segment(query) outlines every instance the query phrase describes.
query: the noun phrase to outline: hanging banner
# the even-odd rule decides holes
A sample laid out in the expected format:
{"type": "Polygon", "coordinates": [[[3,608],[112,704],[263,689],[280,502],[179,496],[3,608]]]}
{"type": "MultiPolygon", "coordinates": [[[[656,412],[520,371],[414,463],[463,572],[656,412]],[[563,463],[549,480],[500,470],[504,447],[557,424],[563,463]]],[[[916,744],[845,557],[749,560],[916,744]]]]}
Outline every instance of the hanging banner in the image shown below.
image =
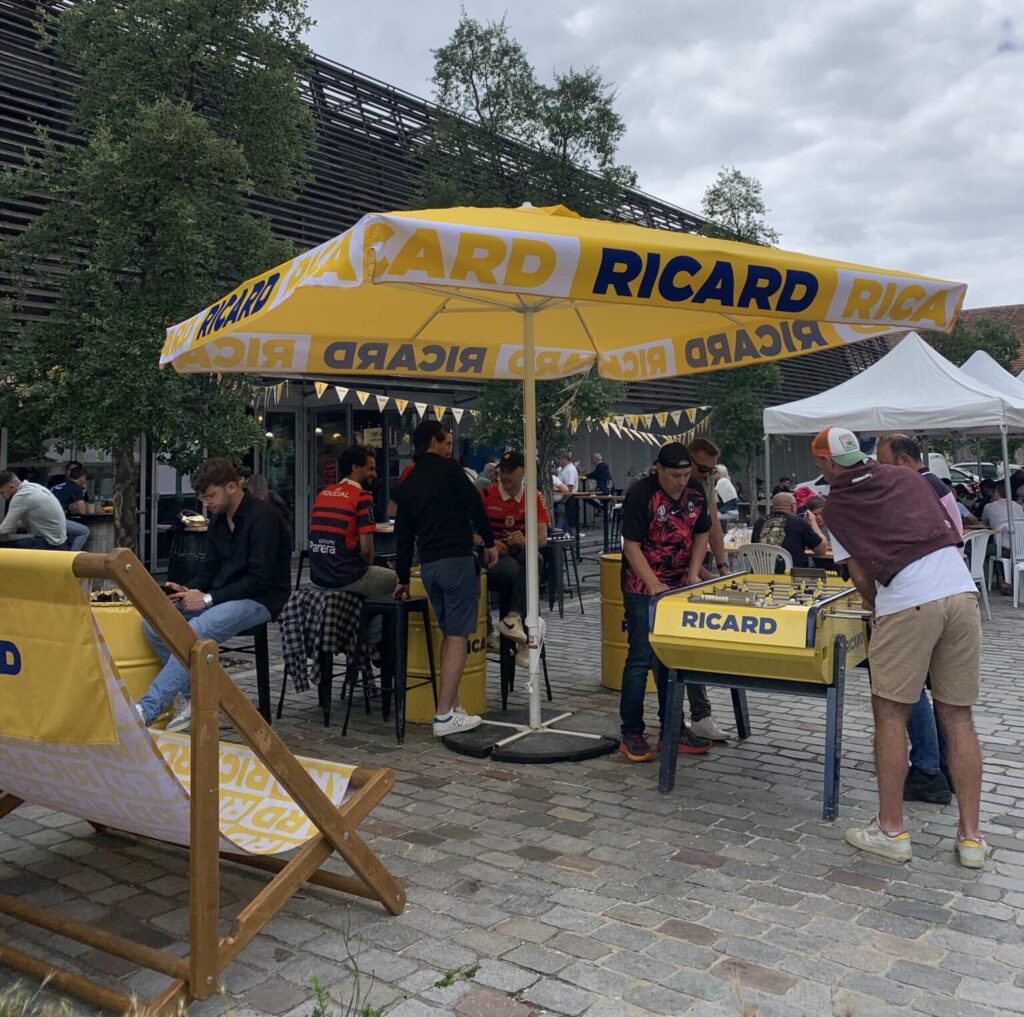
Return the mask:
{"type": "Polygon", "coordinates": [[[376,400],[379,411],[383,411],[386,407],[390,401],[389,397],[382,395],[377,395],[376,400]]]}
{"type": "Polygon", "coordinates": [[[421,419],[426,417],[427,405],[425,402],[415,402],[414,405],[417,413],[421,419]]]}
{"type": "Polygon", "coordinates": [[[452,413],[455,420],[457,424],[461,423],[462,418],[465,411],[461,408],[452,408],[452,413]]]}
{"type": "Polygon", "coordinates": [[[446,407],[442,405],[434,404],[432,408],[435,415],[438,421],[442,421],[446,411],[446,407]]]}
{"type": "Polygon", "coordinates": [[[397,407],[400,414],[404,414],[409,401],[405,399],[401,399],[395,398],[396,407],[397,407]]]}
{"type": "Polygon", "coordinates": [[[322,397],[328,387],[328,384],[324,382],[314,382],[313,384],[318,399],[322,397]]]}
{"type": "Polygon", "coordinates": [[[686,413],[688,421],[692,424],[695,421],[697,412],[696,408],[686,408],[686,413]]]}
{"type": "Polygon", "coordinates": [[[337,395],[340,402],[344,402],[349,390],[347,387],[338,386],[334,386],[337,395]]]}

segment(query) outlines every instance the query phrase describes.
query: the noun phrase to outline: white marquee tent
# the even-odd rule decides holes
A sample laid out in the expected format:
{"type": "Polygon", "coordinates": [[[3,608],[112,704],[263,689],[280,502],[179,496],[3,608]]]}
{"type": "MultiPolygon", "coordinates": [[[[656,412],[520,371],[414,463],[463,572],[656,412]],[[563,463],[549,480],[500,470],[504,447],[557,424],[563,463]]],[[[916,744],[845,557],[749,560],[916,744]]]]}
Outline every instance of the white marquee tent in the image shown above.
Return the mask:
{"type": "Polygon", "coordinates": [[[1024,371],[1018,379],[1001,366],[985,351],[978,350],[960,367],[962,371],[1003,394],[1019,401],[1024,401],[1024,371]]]}

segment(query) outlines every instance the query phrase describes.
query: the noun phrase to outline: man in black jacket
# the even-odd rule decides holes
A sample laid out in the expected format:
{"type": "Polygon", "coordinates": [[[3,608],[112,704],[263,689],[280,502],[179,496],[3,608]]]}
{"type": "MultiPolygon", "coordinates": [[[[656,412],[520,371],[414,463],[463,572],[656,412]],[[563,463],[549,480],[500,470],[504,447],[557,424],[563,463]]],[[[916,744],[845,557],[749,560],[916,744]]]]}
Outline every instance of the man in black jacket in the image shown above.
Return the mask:
{"type": "Polygon", "coordinates": [[[479,604],[479,582],[474,561],[474,529],[483,538],[485,563],[490,567],[497,562],[497,551],[478,491],[458,462],[433,451],[448,430],[438,420],[421,422],[413,434],[416,467],[407,476],[398,492],[395,528],[397,548],[395,599],[407,597],[414,543],[418,546],[422,580],[442,633],[440,688],[438,692],[438,711],[433,722],[433,734],[439,736],[470,730],[480,724],[481,717],[468,715],[458,704],[458,691],[467,655],[467,638],[476,630],[479,604]]]}
{"type": "MultiPolygon", "coordinates": [[[[186,587],[169,582],[170,598],[198,636],[219,642],[277,617],[289,597],[291,544],[289,529],[278,511],[267,502],[248,496],[241,487],[233,464],[226,459],[212,459],[203,463],[192,479],[192,486],[211,516],[204,559],[199,572],[186,587]]],[[[146,724],[153,723],[180,693],[187,698],[167,726],[168,731],[186,731],[191,724],[190,673],[168,649],[156,632],[144,621],[143,628],[145,636],[164,665],[136,707],[146,724]]]]}

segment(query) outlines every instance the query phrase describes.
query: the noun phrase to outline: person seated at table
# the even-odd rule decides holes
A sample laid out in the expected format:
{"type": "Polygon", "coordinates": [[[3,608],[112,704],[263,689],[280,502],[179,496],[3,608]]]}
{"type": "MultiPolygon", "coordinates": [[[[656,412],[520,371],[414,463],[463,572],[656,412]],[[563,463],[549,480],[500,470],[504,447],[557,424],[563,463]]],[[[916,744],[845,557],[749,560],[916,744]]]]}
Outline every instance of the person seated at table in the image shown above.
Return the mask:
{"type": "Polygon", "coordinates": [[[827,541],[828,537],[828,531],[824,521],[824,511],[826,500],[822,495],[814,495],[807,502],[805,506],[805,516],[813,517],[813,521],[822,535],[827,541]]]}
{"type": "MultiPolygon", "coordinates": [[[[499,613],[498,632],[519,644],[517,663],[528,664],[527,636],[523,620],[526,613],[526,497],[524,456],[519,451],[506,451],[498,463],[498,482],[481,494],[484,507],[498,553],[498,562],[488,573],[489,587],[499,592],[499,613]]],[[[548,514],[541,492],[534,491],[537,504],[537,533],[538,547],[543,547],[547,541],[548,514]]],[[[545,623],[541,620],[542,637],[545,623]]]]}
{"type": "MultiPolygon", "coordinates": [[[[340,590],[364,597],[392,597],[398,578],[393,570],[373,564],[376,527],[373,510],[373,498],[366,486],[377,477],[375,453],[364,446],[354,445],[345,449],[339,458],[339,468],[344,478],[339,483],[327,486],[316,495],[312,511],[309,532],[309,565],[311,581],[317,589],[340,590]]],[[[372,619],[365,638],[372,648],[380,643],[383,620],[379,615],[372,619]]]]}
{"type": "MultiPolygon", "coordinates": [[[[808,550],[813,557],[828,554],[828,544],[812,516],[797,516],[796,511],[796,499],[792,493],[783,491],[772,496],[771,513],[757,521],[753,529],[752,542],[779,545],[791,555],[794,567],[804,568],[808,566],[808,550]]],[[[786,571],[779,561],[776,566],[777,573],[786,571]]]]}
{"type": "Polygon", "coordinates": [[[551,479],[552,487],[552,502],[556,527],[560,528],[564,530],[566,527],[565,514],[565,499],[569,489],[567,485],[563,483],[557,474],[553,474],[551,479]]]}
{"type": "Polygon", "coordinates": [[[985,479],[981,484],[982,495],[986,500],[981,513],[981,522],[997,533],[997,545],[1005,556],[1010,554],[1009,522],[1024,522],[1024,509],[1017,501],[1007,502],[1003,492],[1003,482],[985,479]]]}
{"type": "Polygon", "coordinates": [[[0,497],[7,500],[7,511],[0,525],[0,536],[9,536],[15,533],[19,526],[29,533],[28,539],[13,542],[18,549],[67,550],[66,516],[60,503],[53,493],[41,485],[28,481],[24,481],[11,471],[2,471],[0,475],[0,497]]]}
{"type": "MultiPolygon", "coordinates": [[[[86,514],[87,508],[86,496],[87,472],[83,466],[77,464],[68,467],[66,479],[54,485],[51,490],[60,503],[66,516],[86,514]]],[[[90,531],[87,525],[76,520],[67,518],[65,522],[70,551],[77,552],[83,550],[88,542],[90,531]]]]}
{"type": "Polygon", "coordinates": [[[579,475],[576,467],[569,452],[560,452],[557,457],[559,468],[556,476],[564,487],[562,506],[563,528],[574,528],[578,526],[579,516],[579,501],[569,496],[580,490],[579,475]]]}
{"type": "Polygon", "coordinates": [[[964,526],[982,526],[980,520],[973,514],[972,507],[975,500],[973,494],[965,484],[957,484],[953,489],[957,504],[958,511],[964,526]]]}
{"type": "Polygon", "coordinates": [[[489,459],[482,467],[480,472],[474,481],[474,485],[482,492],[491,487],[497,481],[498,459],[489,459]]]}
{"type": "Polygon", "coordinates": [[[792,478],[788,476],[783,476],[779,478],[777,485],[772,490],[772,494],[773,496],[779,493],[790,493],[792,490],[792,478]]]}
{"type": "MultiPolygon", "coordinates": [[[[206,460],[191,478],[193,489],[210,516],[204,558],[195,577],[187,584],[166,583],[170,599],[199,637],[219,642],[277,618],[289,597],[290,583],[291,536],[283,517],[270,505],[247,494],[240,485],[234,464],[223,457],[206,460]]],[[[163,666],[136,707],[146,725],[152,724],[181,695],[184,699],[167,726],[168,731],[186,731],[191,722],[190,677],[188,669],[174,656],[148,622],[143,622],[143,632],[163,666]]]]}
{"type": "Polygon", "coordinates": [[[715,497],[719,519],[727,521],[735,521],[739,519],[738,498],[738,492],[731,480],[729,472],[726,466],[718,464],[715,469],[714,477],[715,481],[715,497]]]}
{"type": "Polygon", "coordinates": [[[49,477],[46,482],[46,487],[51,490],[57,485],[68,479],[72,469],[79,467],[84,468],[83,463],[76,460],[69,460],[64,466],[63,473],[54,474],[49,477]]]}

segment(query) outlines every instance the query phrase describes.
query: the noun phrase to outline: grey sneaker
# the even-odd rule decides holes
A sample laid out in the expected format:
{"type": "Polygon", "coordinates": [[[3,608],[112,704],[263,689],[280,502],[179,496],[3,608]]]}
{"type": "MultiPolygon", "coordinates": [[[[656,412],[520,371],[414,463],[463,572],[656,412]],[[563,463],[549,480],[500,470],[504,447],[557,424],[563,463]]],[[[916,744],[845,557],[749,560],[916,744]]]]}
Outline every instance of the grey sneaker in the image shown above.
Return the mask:
{"type": "Polygon", "coordinates": [[[728,742],[728,736],[719,726],[714,717],[709,715],[709,716],[698,721],[692,722],[689,726],[689,730],[698,737],[714,742],[728,742]]]}
{"type": "Polygon", "coordinates": [[[446,720],[440,720],[435,716],[432,726],[432,732],[435,737],[442,737],[447,735],[460,733],[472,730],[482,723],[482,717],[474,715],[470,715],[464,712],[457,712],[453,710],[452,714],[446,720]]]}
{"type": "Polygon", "coordinates": [[[523,644],[527,643],[527,635],[523,623],[523,618],[517,613],[511,612],[499,621],[497,626],[499,633],[513,640],[518,643],[523,644]]]}
{"type": "Polygon", "coordinates": [[[191,699],[185,699],[169,721],[166,728],[167,732],[185,732],[189,730],[191,721],[191,699]]]}
{"type": "Polygon", "coordinates": [[[909,833],[905,831],[895,835],[890,835],[881,829],[877,815],[866,828],[849,828],[844,835],[846,842],[859,849],[899,862],[906,862],[912,859],[912,847],[909,833]]]}
{"type": "Polygon", "coordinates": [[[972,868],[983,868],[989,847],[983,837],[973,838],[963,838],[958,833],[956,847],[960,864],[965,867],[972,868]]]}

